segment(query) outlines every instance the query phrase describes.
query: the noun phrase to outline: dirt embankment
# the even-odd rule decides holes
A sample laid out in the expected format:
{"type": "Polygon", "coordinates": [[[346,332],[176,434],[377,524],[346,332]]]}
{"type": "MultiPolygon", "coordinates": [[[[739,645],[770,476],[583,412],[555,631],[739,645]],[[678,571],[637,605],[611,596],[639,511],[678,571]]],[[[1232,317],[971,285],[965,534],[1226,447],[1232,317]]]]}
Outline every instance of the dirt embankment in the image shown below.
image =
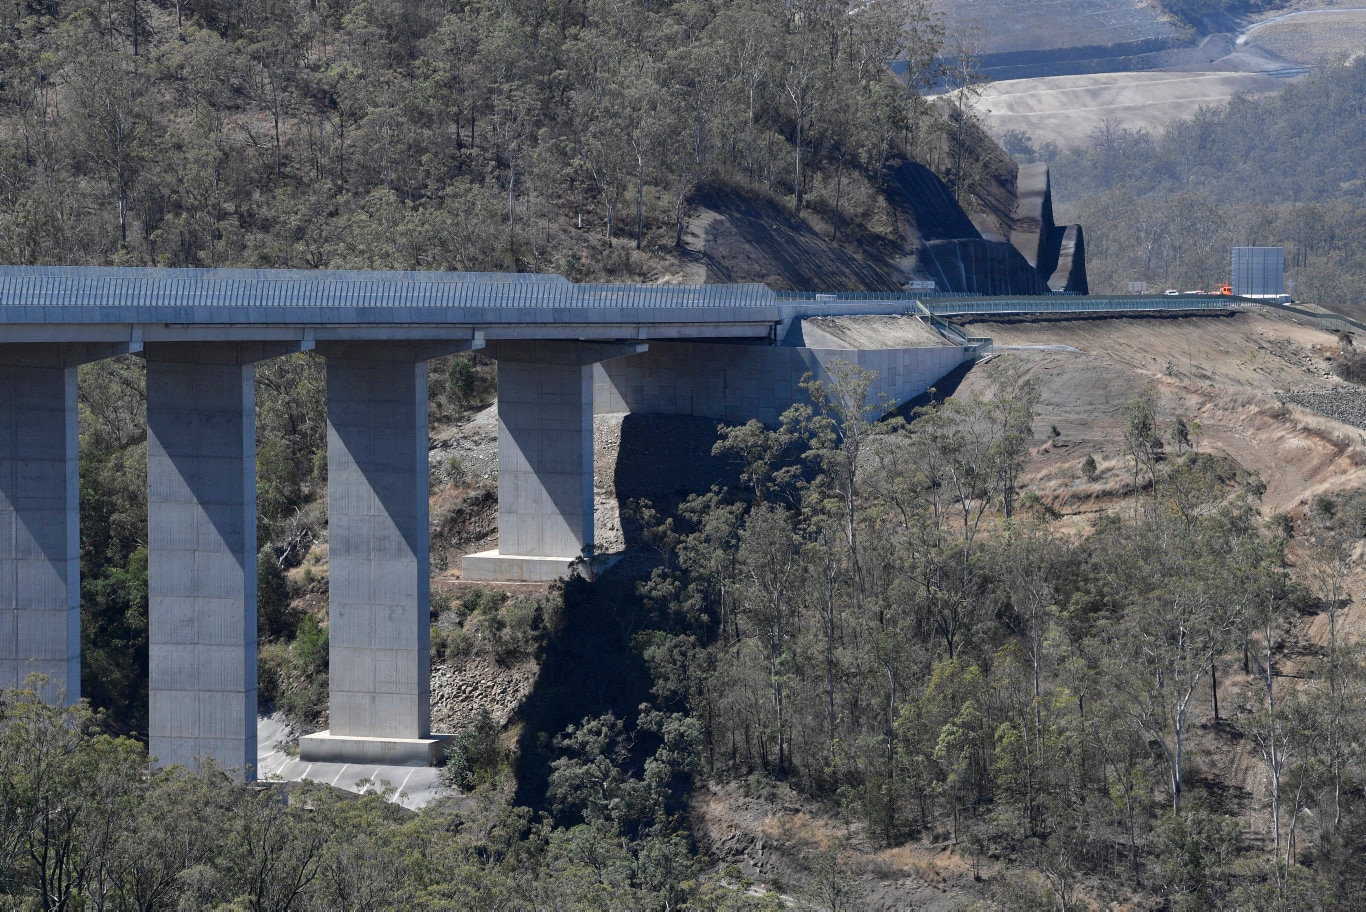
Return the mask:
{"type": "Polygon", "coordinates": [[[1124,404],[1147,384],[1157,391],[1168,422],[1180,417],[1192,424],[1196,448],[1229,457],[1245,468],[1259,473],[1268,488],[1261,504],[1266,513],[1292,511],[1318,492],[1366,484],[1366,451],[1359,431],[1298,402],[1329,412],[1324,403],[1359,402],[1359,389],[1336,379],[1330,368],[1338,347],[1334,335],[1273,312],[1260,309],[1223,314],[1138,318],[1044,319],[965,323],[971,334],[993,336],[998,356],[969,374],[959,392],[982,392],[1008,365],[1041,382],[1041,397],[1034,431],[1038,446],[1024,482],[1063,513],[1085,513],[1108,508],[1129,490],[1120,416],[1124,404]],[[1089,454],[1100,470],[1092,480],[1085,477],[1080,467],[1089,454]]]}
{"type": "MultiPolygon", "coordinates": [[[[1125,505],[1132,490],[1123,442],[1121,409],[1145,385],[1157,391],[1167,424],[1182,416],[1189,422],[1197,450],[1227,457],[1259,475],[1267,486],[1260,503],[1263,514],[1287,512],[1302,529],[1306,507],[1317,493],[1339,493],[1366,485],[1366,435],[1354,424],[1366,415],[1366,391],[1339,380],[1331,371],[1338,349],[1337,337],[1288,315],[1261,308],[1227,314],[1155,318],[1041,319],[967,323],[971,333],[993,336],[1000,354],[969,372],[958,394],[982,393],[1009,369],[1040,382],[1041,399],[1035,428],[1036,447],[1021,483],[1064,514],[1064,527],[1083,533],[1097,513],[1125,505]],[[1081,472],[1087,455],[1094,456],[1098,471],[1092,479],[1081,472]]],[[[1231,812],[1241,815],[1250,833],[1266,837],[1269,779],[1254,746],[1229,725],[1200,723],[1191,740],[1204,755],[1223,757],[1217,776],[1231,812]]],[[[1291,631],[1280,666],[1288,676],[1302,656],[1320,652],[1328,639],[1326,618],[1317,614],[1298,620],[1291,631]]],[[[1254,683],[1235,662],[1221,670],[1220,687],[1225,719],[1237,714],[1239,695],[1254,683]]],[[[1354,602],[1344,612],[1340,628],[1351,637],[1366,635],[1366,605],[1354,602]]],[[[1352,593],[1366,592],[1366,575],[1358,571],[1348,583],[1352,593]]],[[[1291,542],[1291,565],[1299,566],[1306,556],[1298,539],[1291,542]]]]}

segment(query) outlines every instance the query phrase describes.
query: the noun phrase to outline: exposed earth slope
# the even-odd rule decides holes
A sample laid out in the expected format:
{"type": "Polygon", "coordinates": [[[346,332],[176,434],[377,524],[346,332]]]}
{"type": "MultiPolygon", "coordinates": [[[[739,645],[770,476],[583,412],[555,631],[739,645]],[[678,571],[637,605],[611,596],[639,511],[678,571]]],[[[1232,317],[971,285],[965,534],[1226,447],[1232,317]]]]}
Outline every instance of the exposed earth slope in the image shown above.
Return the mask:
{"type": "Polygon", "coordinates": [[[1045,319],[966,323],[972,334],[992,336],[998,355],[969,373],[958,392],[978,393],[1007,365],[1024,366],[1024,376],[1039,379],[1042,394],[1034,434],[1039,445],[1024,483],[1065,515],[1105,509],[1128,489],[1120,409],[1145,384],[1158,391],[1167,418],[1199,422],[1196,448],[1230,457],[1245,468],[1259,473],[1268,488],[1261,502],[1265,513],[1295,511],[1318,491],[1347,489],[1366,483],[1366,452],[1361,431],[1286,400],[1297,391],[1315,391],[1336,400],[1358,398],[1361,390],[1331,374],[1339,343],[1333,334],[1307,326],[1298,319],[1262,308],[1219,315],[1135,318],[1045,319]],[[1085,480],[1079,467],[1087,455],[1093,455],[1101,470],[1094,481],[1085,480]]]}

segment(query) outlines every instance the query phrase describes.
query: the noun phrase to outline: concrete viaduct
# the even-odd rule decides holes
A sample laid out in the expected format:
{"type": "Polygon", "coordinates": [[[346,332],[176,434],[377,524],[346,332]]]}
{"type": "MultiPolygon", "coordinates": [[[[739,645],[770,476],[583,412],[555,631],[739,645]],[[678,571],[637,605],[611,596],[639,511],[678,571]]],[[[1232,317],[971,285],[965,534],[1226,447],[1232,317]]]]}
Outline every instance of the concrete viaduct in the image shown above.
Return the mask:
{"type": "MultiPolygon", "coordinates": [[[[442,737],[430,731],[427,360],[479,348],[498,361],[500,550],[465,558],[466,578],[548,580],[593,546],[593,409],[668,412],[771,421],[800,394],[800,377],[843,359],[878,371],[877,392],[900,402],[919,394],[990,342],[964,338],[905,295],[780,296],[761,285],[665,286],[576,285],[553,275],[0,267],[0,687],[14,686],[34,670],[52,679],[50,697],[74,700],[80,692],[77,365],[133,352],[146,361],[150,665],[150,751],[160,764],[189,764],[206,755],[251,777],[256,755],[256,533],[254,365],[264,359],[310,349],[326,359],[330,593],[330,730],[301,738],[301,760],[427,764],[438,757],[442,737]],[[939,334],[932,344],[852,347],[821,331],[815,317],[835,315],[903,315],[939,334]]],[[[1112,309],[1073,298],[981,301],[980,311],[1112,309]]],[[[1160,298],[1119,304],[1128,309],[1224,306],[1160,298]]],[[[970,302],[954,299],[951,312],[975,312],[970,302]]]]}

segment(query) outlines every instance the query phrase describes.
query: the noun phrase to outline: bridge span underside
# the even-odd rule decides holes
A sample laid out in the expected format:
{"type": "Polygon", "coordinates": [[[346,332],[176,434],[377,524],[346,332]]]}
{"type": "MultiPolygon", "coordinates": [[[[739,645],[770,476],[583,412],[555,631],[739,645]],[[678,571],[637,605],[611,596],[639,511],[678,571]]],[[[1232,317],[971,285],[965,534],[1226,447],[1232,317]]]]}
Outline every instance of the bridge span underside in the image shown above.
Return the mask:
{"type": "Polygon", "coordinates": [[[32,671],[48,676],[47,698],[73,701],[80,695],[80,614],[76,368],[83,363],[132,352],[147,363],[151,753],[161,764],[191,764],[204,755],[252,777],[256,754],[256,532],[254,364],[307,349],[326,359],[328,421],[330,729],[300,739],[303,760],[426,764],[439,758],[443,737],[430,731],[427,360],[480,348],[499,361],[499,550],[466,558],[468,578],[537,580],[557,577],[593,546],[592,417],[595,409],[669,412],[771,422],[800,395],[799,378],[843,359],[879,372],[875,393],[903,403],[979,352],[984,341],[963,339],[906,296],[782,299],[762,286],[576,286],[556,276],[0,267],[0,687],[16,686],[32,671]],[[901,342],[851,343],[813,316],[878,314],[919,327],[901,342]]]}

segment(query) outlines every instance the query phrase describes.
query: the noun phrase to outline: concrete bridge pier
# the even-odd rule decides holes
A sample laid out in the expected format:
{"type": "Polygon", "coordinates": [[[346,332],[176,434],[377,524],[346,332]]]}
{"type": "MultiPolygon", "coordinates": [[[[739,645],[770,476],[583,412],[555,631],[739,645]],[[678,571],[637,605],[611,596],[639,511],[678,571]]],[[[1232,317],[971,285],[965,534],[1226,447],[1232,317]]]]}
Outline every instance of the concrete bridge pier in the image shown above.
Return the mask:
{"type": "Polygon", "coordinates": [[[466,555],[462,568],[463,578],[512,581],[548,581],[564,576],[573,560],[591,551],[594,543],[593,487],[593,364],[644,352],[649,347],[642,343],[614,343],[569,341],[491,341],[485,350],[498,361],[499,472],[499,550],[466,555]]]}
{"type": "Polygon", "coordinates": [[[192,766],[203,756],[253,779],[257,753],[257,611],[254,362],[301,349],[301,343],[225,342],[149,343],[144,350],[147,367],[150,694],[149,721],[150,752],[159,764],[192,766]]]}
{"type": "Polygon", "coordinates": [[[318,762],[428,764],[437,761],[448,737],[430,731],[429,505],[427,359],[471,348],[471,341],[457,342],[320,342],[317,349],[327,358],[329,539],[330,729],[300,738],[300,760],[318,762]]]}
{"type": "Polygon", "coordinates": [[[60,343],[0,343],[0,689],[18,687],[31,672],[49,677],[42,696],[50,702],[74,703],[80,696],[80,624],[77,365],[130,351],[130,344],[60,343]]]}

